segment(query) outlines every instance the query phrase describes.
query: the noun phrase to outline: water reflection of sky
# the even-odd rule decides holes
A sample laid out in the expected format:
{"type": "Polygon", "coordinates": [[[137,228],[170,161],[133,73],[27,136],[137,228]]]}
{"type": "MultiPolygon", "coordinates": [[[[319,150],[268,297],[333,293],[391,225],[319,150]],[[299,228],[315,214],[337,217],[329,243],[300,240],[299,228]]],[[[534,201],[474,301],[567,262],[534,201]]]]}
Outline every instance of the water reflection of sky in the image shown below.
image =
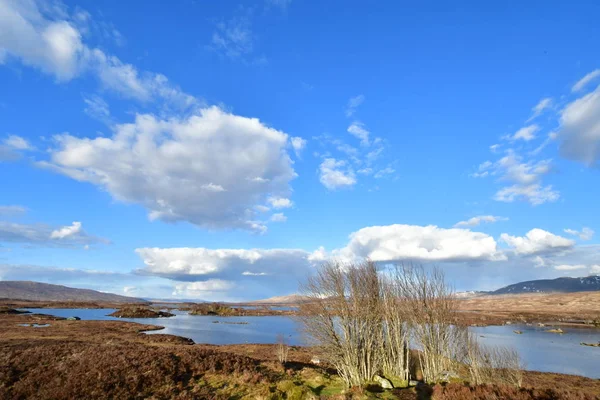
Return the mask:
{"type": "MultiPolygon", "coordinates": [[[[574,328],[564,328],[565,334],[548,333],[546,327],[519,325],[506,325],[504,326],[474,327],[469,329],[476,334],[480,342],[487,345],[511,346],[518,351],[525,364],[526,369],[580,375],[600,379],[600,348],[581,346],[581,342],[594,343],[600,341],[600,329],[574,328]],[[520,330],[524,334],[515,334],[513,330],[520,330]]],[[[33,312],[64,317],[77,316],[85,320],[122,320],[164,326],[164,330],[150,332],[176,335],[190,338],[197,343],[221,344],[264,343],[275,343],[279,334],[283,335],[290,345],[304,345],[299,325],[293,318],[282,316],[238,317],[193,316],[179,310],[171,311],[177,315],[171,318],[147,319],[131,319],[108,317],[114,310],[110,309],[29,309],[33,312]],[[248,324],[232,324],[224,322],[245,322],[248,324]]]]}

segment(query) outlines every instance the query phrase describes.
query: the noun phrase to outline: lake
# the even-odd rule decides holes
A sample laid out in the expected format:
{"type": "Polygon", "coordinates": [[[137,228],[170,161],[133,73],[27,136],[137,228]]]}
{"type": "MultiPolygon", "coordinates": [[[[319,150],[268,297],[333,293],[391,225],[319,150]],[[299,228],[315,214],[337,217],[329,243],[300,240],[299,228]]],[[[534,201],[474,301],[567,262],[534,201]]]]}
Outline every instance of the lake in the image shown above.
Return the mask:
{"type": "MultiPolygon", "coordinates": [[[[76,316],[84,320],[118,320],[165,326],[164,330],[148,332],[148,334],[159,333],[176,335],[191,338],[194,342],[212,344],[275,343],[279,334],[284,335],[289,345],[304,345],[300,325],[293,318],[282,316],[238,317],[194,316],[182,311],[174,310],[175,317],[152,319],[133,319],[109,317],[114,309],[27,309],[31,312],[66,317],[76,316]],[[247,324],[232,324],[241,322],[247,324]]],[[[600,329],[586,328],[562,328],[567,332],[563,335],[545,332],[549,327],[543,327],[520,325],[506,325],[502,326],[472,327],[471,331],[476,334],[480,342],[487,345],[511,346],[518,351],[528,370],[579,375],[597,379],[600,379],[600,348],[581,346],[580,342],[594,343],[600,341],[600,329]],[[523,334],[515,334],[513,330],[521,330],[523,334]]]]}

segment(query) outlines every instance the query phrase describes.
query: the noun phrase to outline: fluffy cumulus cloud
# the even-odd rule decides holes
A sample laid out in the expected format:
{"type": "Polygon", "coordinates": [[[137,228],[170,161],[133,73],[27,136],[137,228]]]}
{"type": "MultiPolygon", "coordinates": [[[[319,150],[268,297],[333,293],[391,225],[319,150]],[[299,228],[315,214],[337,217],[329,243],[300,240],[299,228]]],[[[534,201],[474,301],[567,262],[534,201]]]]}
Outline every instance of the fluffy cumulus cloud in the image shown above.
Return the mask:
{"type": "Polygon", "coordinates": [[[276,213],[272,215],[270,219],[273,222],[285,222],[287,221],[287,217],[282,213],[276,213]]]}
{"type": "Polygon", "coordinates": [[[15,161],[21,158],[23,152],[27,151],[36,150],[26,139],[16,135],[10,135],[1,141],[0,142],[0,162],[5,161],[15,161]]]}
{"type": "Polygon", "coordinates": [[[464,229],[446,229],[431,225],[427,226],[405,225],[395,225],[366,227],[350,235],[350,240],[347,246],[339,251],[340,256],[366,258],[379,262],[389,262],[410,260],[425,261],[458,261],[481,260],[500,260],[506,257],[498,250],[496,241],[489,235],[464,229]]]}
{"type": "Polygon", "coordinates": [[[292,137],[290,140],[291,145],[297,157],[298,156],[299,157],[306,146],[307,142],[306,140],[300,137],[292,137]]]}
{"type": "Polygon", "coordinates": [[[568,239],[551,233],[541,229],[535,228],[526,233],[526,235],[522,237],[512,236],[503,232],[500,239],[513,249],[516,254],[523,255],[536,255],[547,254],[555,252],[560,252],[572,249],[575,244],[573,240],[568,239]]]}
{"type": "Polygon", "coordinates": [[[350,187],[356,184],[356,177],[353,170],[345,160],[337,160],[333,158],[327,158],[320,164],[319,171],[319,178],[321,183],[329,190],[333,190],[345,187],[350,187]]]}
{"type": "Polygon", "coordinates": [[[4,141],[4,145],[10,148],[17,150],[33,150],[33,146],[25,139],[19,136],[15,135],[9,135],[4,141]]]}
{"type": "Polygon", "coordinates": [[[509,219],[507,218],[498,216],[488,215],[483,215],[479,216],[476,216],[464,221],[460,221],[453,226],[458,228],[463,227],[474,227],[479,225],[482,223],[494,223],[500,221],[505,221],[509,219]]]}
{"type": "Polygon", "coordinates": [[[578,237],[582,240],[591,240],[595,232],[591,228],[585,227],[583,227],[581,231],[579,231],[571,229],[564,229],[564,232],[578,237]]]}
{"type": "Polygon", "coordinates": [[[139,274],[157,276],[184,281],[206,281],[210,279],[238,280],[243,277],[264,276],[275,277],[276,279],[293,278],[306,275],[311,267],[310,255],[307,251],[296,249],[217,249],[195,248],[140,248],[135,250],[145,264],[144,268],[137,271],[139,274]]]}
{"type": "Polygon", "coordinates": [[[96,77],[103,87],[111,90],[123,96],[143,101],[149,101],[156,97],[166,100],[174,107],[188,107],[196,104],[196,100],[169,83],[168,79],[163,75],[138,71],[134,66],[124,63],[116,57],[85,44],[83,34],[86,29],[88,20],[80,18],[81,13],[75,13],[72,17],[64,11],[58,12],[48,7],[39,7],[47,3],[30,0],[5,0],[0,2],[0,55],[0,64],[14,59],[55,77],[58,82],[65,82],[87,73],[96,77]]]}
{"type": "Polygon", "coordinates": [[[271,196],[267,198],[267,202],[272,208],[276,209],[289,208],[293,206],[293,202],[288,198],[271,196]]]}
{"type": "Polygon", "coordinates": [[[49,247],[77,247],[100,243],[109,244],[109,240],[87,234],[83,229],[81,222],[73,222],[72,226],[54,227],[44,224],[23,224],[0,221],[0,242],[4,242],[19,243],[27,245],[49,247]]]}
{"type": "Polygon", "coordinates": [[[216,107],[210,107],[186,119],[159,119],[151,115],[138,115],[133,123],[116,126],[113,137],[80,138],[66,134],[55,136],[56,146],[50,151],[51,160],[39,164],[77,180],[92,183],[108,191],[115,199],[143,205],[149,212],[150,218],[168,221],[187,221],[199,226],[210,228],[241,228],[262,231],[265,227],[255,221],[253,207],[266,203],[268,197],[272,206],[281,207],[291,203],[287,196],[290,190],[289,183],[296,175],[286,150],[287,134],[264,125],[259,120],[229,114],[216,107]]]}
{"type": "Polygon", "coordinates": [[[55,230],[51,232],[50,239],[63,239],[71,237],[78,235],[82,232],[82,226],[81,222],[75,221],[69,226],[65,226],[61,228],[55,230]]]}
{"type": "Polygon", "coordinates": [[[565,106],[560,113],[560,127],[558,131],[559,148],[562,156],[568,159],[580,162],[588,166],[600,166],[600,85],[595,90],[573,101],[565,106]]]}

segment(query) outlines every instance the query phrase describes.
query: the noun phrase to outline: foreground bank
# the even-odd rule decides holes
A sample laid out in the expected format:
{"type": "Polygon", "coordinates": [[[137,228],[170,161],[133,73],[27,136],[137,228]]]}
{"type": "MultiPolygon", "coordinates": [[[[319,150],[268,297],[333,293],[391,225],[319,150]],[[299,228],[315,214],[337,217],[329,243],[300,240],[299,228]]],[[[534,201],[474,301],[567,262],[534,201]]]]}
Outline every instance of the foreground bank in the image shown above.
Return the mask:
{"type": "Polygon", "coordinates": [[[600,381],[576,376],[543,373],[525,372],[522,389],[493,386],[472,388],[462,383],[433,387],[421,385],[417,388],[386,390],[375,384],[345,391],[341,379],[323,362],[315,363],[310,348],[290,347],[284,366],[279,362],[277,345],[241,345],[219,346],[197,345],[185,338],[157,333],[148,336],[140,332],[157,328],[156,326],[118,321],[72,321],[45,316],[26,314],[0,315],[0,398],[30,398],[37,399],[98,398],[215,399],[238,398],[256,399],[313,398],[388,398],[411,399],[489,398],[491,393],[496,393],[496,398],[537,399],[600,399],[600,381]]]}

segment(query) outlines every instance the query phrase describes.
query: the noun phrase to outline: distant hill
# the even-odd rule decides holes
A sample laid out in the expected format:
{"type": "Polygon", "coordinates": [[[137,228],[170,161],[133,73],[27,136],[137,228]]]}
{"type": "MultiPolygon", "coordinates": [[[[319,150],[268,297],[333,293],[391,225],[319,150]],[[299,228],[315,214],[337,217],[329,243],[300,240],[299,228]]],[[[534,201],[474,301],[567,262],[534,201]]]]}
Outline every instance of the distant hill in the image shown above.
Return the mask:
{"type": "Polygon", "coordinates": [[[296,304],[301,303],[308,300],[307,296],[303,296],[296,294],[284,296],[278,296],[266,299],[249,302],[249,304],[296,304]]]}
{"type": "Polygon", "coordinates": [[[521,282],[507,286],[489,293],[493,295],[508,294],[533,293],[568,293],[577,292],[600,291],[600,276],[587,276],[589,277],[573,278],[566,277],[553,279],[536,280],[521,282]]]}
{"type": "Polygon", "coordinates": [[[146,302],[145,300],[136,298],[107,293],[86,289],[79,289],[58,285],[27,281],[0,281],[0,298],[15,300],[48,301],[98,302],[125,303],[137,303],[146,302]]]}

